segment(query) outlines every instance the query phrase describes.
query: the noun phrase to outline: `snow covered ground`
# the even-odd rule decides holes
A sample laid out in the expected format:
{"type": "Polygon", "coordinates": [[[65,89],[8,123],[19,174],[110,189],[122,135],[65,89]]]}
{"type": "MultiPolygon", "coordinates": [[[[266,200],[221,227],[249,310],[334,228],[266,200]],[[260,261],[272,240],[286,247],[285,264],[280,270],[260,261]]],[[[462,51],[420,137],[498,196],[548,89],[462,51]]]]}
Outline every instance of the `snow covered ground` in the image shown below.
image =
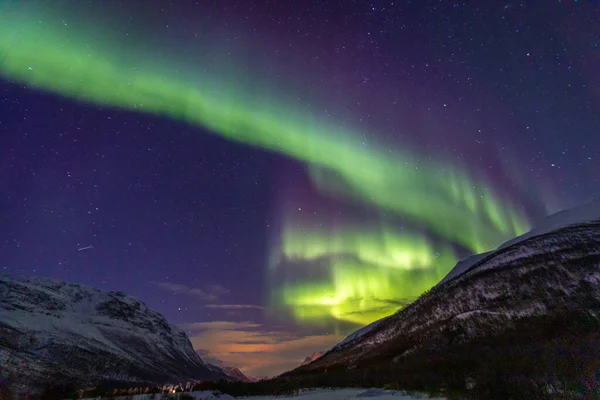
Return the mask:
{"type": "MultiPolygon", "coordinates": [[[[314,389],[306,390],[297,396],[263,396],[241,397],[236,398],[225,394],[216,395],[210,391],[188,392],[184,394],[192,396],[197,400],[229,400],[233,399],[256,400],[296,399],[311,400],[335,400],[366,399],[377,399],[382,400],[386,399],[395,400],[422,400],[426,399],[435,400],[443,400],[443,397],[433,398],[423,394],[412,393],[379,389],[350,388],[348,389],[314,389]]],[[[147,394],[143,395],[136,395],[128,397],[117,397],[111,399],[118,400],[157,400],[161,399],[161,395],[154,395],[147,394]]],[[[178,400],[178,394],[173,394],[167,398],[171,400],[178,400]]]]}
{"type": "MultiPolygon", "coordinates": [[[[412,400],[434,399],[441,400],[445,398],[432,398],[423,394],[410,393],[401,391],[395,391],[371,388],[372,389],[356,388],[348,389],[318,389],[306,391],[298,396],[284,397],[294,399],[317,400],[331,400],[354,399],[373,399],[412,400]]],[[[258,400],[281,399],[283,397],[262,397],[244,397],[245,400],[258,400]]]]}

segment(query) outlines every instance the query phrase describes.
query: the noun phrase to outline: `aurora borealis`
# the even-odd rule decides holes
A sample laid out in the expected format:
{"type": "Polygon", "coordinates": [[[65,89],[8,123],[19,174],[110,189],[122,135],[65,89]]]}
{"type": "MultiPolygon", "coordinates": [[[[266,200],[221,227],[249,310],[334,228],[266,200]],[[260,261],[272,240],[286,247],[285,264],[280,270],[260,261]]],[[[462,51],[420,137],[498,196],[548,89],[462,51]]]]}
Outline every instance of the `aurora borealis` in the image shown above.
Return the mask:
{"type": "Polygon", "coordinates": [[[2,261],[16,270],[29,268],[66,279],[71,276],[135,293],[178,323],[238,321],[248,329],[285,325],[287,331],[339,336],[396,311],[436,284],[462,257],[490,250],[526,230],[537,217],[593,195],[597,148],[593,133],[598,126],[597,76],[562,53],[562,48],[591,57],[598,52],[588,37],[593,31],[584,11],[574,7],[572,20],[563,21],[561,6],[549,13],[561,24],[541,25],[512,5],[489,6],[485,19],[479,6],[358,4],[342,9],[326,4],[291,10],[284,5],[247,5],[230,0],[220,4],[99,3],[0,2],[0,73],[8,98],[24,99],[23,110],[37,109],[35,119],[14,105],[2,126],[4,156],[0,160],[0,173],[6,174],[9,211],[5,226],[25,226],[22,217],[35,222],[35,228],[7,230],[5,244],[35,242],[39,251],[22,252],[21,244],[2,261]],[[541,32],[540,37],[560,37],[561,46],[522,40],[519,35],[525,28],[520,19],[541,32]],[[565,34],[560,27],[578,21],[582,35],[565,34]],[[89,252],[72,254],[62,248],[93,246],[89,252]],[[487,34],[471,34],[471,22],[487,34]],[[89,266],[80,273],[75,260],[89,266]],[[170,290],[167,301],[158,289],[170,290]]]}
{"type": "Polygon", "coordinates": [[[322,193],[363,203],[375,209],[386,210],[399,217],[411,218],[415,224],[445,239],[444,249],[438,249],[417,233],[399,235],[383,227],[384,233],[380,235],[358,227],[327,232],[295,230],[294,224],[284,223],[281,240],[283,257],[311,261],[317,258],[326,258],[330,261],[322,267],[331,271],[331,278],[317,282],[284,283],[271,289],[282,294],[273,297],[289,307],[299,321],[331,317],[366,324],[393,312],[397,304],[383,308],[379,295],[390,301],[416,297],[439,281],[457,260],[449,245],[456,243],[475,253],[484,252],[527,230],[527,220],[512,204],[502,199],[484,182],[457,166],[439,161],[424,161],[400,148],[392,150],[375,143],[367,147],[359,138],[365,134],[322,121],[305,111],[277,105],[277,99],[263,98],[251,88],[241,89],[232,88],[219,77],[198,72],[195,85],[167,74],[135,66],[135,61],[124,62],[101,46],[87,40],[85,32],[72,30],[44,21],[32,14],[7,13],[2,24],[0,50],[7,56],[2,71],[10,79],[79,100],[165,116],[199,126],[231,140],[277,152],[296,159],[306,165],[313,184],[322,193]],[[339,255],[350,255],[350,260],[336,260],[339,255]]]}
{"type": "Polygon", "coordinates": [[[482,252],[527,229],[524,220],[509,204],[504,204],[481,182],[477,182],[464,172],[450,164],[423,162],[405,152],[385,150],[379,146],[367,149],[358,138],[365,134],[339,128],[333,124],[321,122],[307,113],[275,106],[277,99],[262,101],[252,89],[236,90],[219,81],[221,77],[197,75],[196,81],[211,85],[195,87],[168,74],[149,71],[122,63],[92,43],[85,44],[85,35],[41,22],[33,15],[5,14],[0,51],[7,55],[1,70],[11,79],[77,99],[166,116],[200,126],[229,139],[279,152],[310,165],[310,174],[317,187],[369,203],[376,207],[416,218],[437,232],[468,247],[475,252],[482,252]],[[396,194],[403,191],[403,200],[398,202],[396,194]]]}
{"type": "Polygon", "coordinates": [[[282,249],[276,260],[289,268],[287,275],[296,276],[293,267],[325,269],[330,272],[329,276],[281,285],[276,292],[275,303],[288,305],[293,316],[302,322],[318,324],[328,323],[330,318],[362,325],[367,324],[392,313],[436,284],[457,261],[451,248],[435,247],[425,238],[414,233],[399,233],[383,225],[379,230],[371,231],[365,227],[339,227],[326,232],[300,230],[292,225],[286,227],[281,239],[282,249]]]}

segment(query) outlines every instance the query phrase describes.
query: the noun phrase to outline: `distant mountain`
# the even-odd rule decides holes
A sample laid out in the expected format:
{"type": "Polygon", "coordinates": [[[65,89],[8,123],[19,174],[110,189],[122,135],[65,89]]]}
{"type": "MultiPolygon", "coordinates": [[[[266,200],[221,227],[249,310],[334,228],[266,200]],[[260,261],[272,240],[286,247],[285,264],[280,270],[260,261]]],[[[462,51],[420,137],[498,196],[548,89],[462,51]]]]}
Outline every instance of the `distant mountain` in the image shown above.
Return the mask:
{"type": "Polygon", "coordinates": [[[12,390],[37,392],[50,385],[71,384],[78,387],[105,384],[164,384],[190,381],[228,379],[224,374],[208,367],[193,350],[191,343],[184,331],[168,323],[162,315],[150,309],[142,302],[121,292],[106,292],[84,286],[38,277],[0,276],[0,376],[7,376],[7,383],[17,387],[12,390]]]}
{"type": "Polygon", "coordinates": [[[302,362],[301,366],[308,364],[316,360],[321,357],[324,353],[325,352],[316,352],[311,355],[311,356],[304,358],[306,359],[302,362]]]}
{"type": "Polygon", "coordinates": [[[255,378],[248,377],[239,370],[239,368],[226,364],[225,362],[217,358],[213,357],[211,353],[207,350],[196,350],[196,352],[205,363],[212,369],[227,376],[232,380],[246,382],[253,382],[259,380],[255,378]]]}
{"type": "MultiPolygon", "coordinates": [[[[585,390],[596,385],[600,361],[600,202],[592,203],[551,216],[530,232],[506,243],[496,250],[459,263],[441,283],[407,307],[354,333],[317,360],[282,376],[304,378],[316,382],[346,379],[378,383],[389,381],[416,387],[475,387],[483,391],[495,384],[494,391],[524,386],[546,393],[569,390],[585,390]]],[[[504,393],[504,399],[515,394],[504,393]]],[[[480,392],[486,398],[490,393],[480,392]]]]}
{"type": "Polygon", "coordinates": [[[245,382],[252,382],[256,380],[253,378],[248,377],[244,374],[236,367],[233,367],[225,366],[220,368],[225,372],[225,374],[234,380],[245,382]]]}

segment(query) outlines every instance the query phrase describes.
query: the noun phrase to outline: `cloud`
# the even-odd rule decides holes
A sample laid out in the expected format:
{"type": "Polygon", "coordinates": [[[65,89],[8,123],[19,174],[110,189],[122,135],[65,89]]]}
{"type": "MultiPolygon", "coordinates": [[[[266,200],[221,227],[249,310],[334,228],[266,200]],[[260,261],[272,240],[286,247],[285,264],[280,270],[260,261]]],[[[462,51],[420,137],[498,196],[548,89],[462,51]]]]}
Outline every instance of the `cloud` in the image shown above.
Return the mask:
{"type": "Polygon", "coordinates": [[[216,304],[208,304],[210,305],[206,305],[203,307],[214,309],[223,309],[234,310],[249,309],[253,309],[264,310],[265,308],[266,307],[256,305],[244,304],[222,304],[224,305],[216,304]]]}
{"type": "Polygon", "coordinates": [[[228,364],[239,368],[243,373],[249,376],[273,376],[297,367],[308,356],[317,351],[327,350],[345,337],[341,335],[306,335],[299,332],[291,332],[276,328],[270,328],[264,325],[248,321],[241,322],[223,321],[213,321],[187,324],[182,327],[188,331],[194,348],[228,364]]]}
{"type": "Polygon", "coordinates": [[[229,293],[229,290],[220,285],[207,285],[202,288],[193,288],[183,284],[179,284],[168,282],[158,282],[152,281],[150,284],[164,290],[179,294],[197,297],[205,301],[217,301],[221,297],[229,293]]]}
{"type": "Polygon", "coordinates": [[[218,296],[221,296],[229,294],[230,292],[228,289],[221,285],[217,284],[206,285],[206,290],[218,296]]]}

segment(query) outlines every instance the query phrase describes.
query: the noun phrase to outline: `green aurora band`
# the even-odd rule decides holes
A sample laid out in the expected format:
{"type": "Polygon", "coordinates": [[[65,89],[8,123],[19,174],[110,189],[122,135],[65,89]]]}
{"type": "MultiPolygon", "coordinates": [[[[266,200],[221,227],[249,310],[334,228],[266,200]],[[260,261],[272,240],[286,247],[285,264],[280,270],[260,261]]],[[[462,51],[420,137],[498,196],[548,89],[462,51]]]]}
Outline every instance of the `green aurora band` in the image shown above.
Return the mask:
{"type": "MultiPolygon", "coordinates": [[[[507,201],[496,194],[485,181],[452,164],[418,157],[414,154],[375,144],[364,145],[364,133],[327,121],[317,119],[303,106],[285,108],[283,98],[271,98],[257,84],[245,86],[214,73],[200,72],[177,74],[136,59],[134,49],[121,49],[121,56],[94,38],[94,31],[75,30],[31,8],[26,10],[12,9],[8,3],[0,6],[0,73],[3,78],[82,101],[163,116],[204,128],[227,139],[286,155],[306,164],[313,183],[322,193],[364,204],[374,209],[388,212],[420,224],[449,243],[457,243],[475,253],[485,251],[528,229],[525,217],[507,201]]],[[[401,235],[395,233],[373,234],[360,228],[347,232],[332,232],[330,237],[316,232],[306,232],[284,224],[280,249],[273,250],[279,259],[330,259],[330,278],[319,284],[289,283],[276,289],[278,304],[290,308],[299,322],[331,317],[363,324],[390,313],[391,300],[416,296],[436,283],[456,260],[452,250],[435,248],[424,237],[401,235]],[[367,312],[353,316],[352,311],[377,310],[381,312],[367,312]],[[351,261],[338,258],[342,254],[352,254],[351,261]]]]}
{"type": "Polygon", "coordinates": [[[297,320],[315,325],[329,325],[332,319],[359,325],[364,325],[392,313],[438,283],[455,263],[456,259],[453,249],[449,246],[434,245],[422,236],[399,231],[384,224],[377,228],[362,226],[344,226],[329,230],[304,228],[301,223],[284,224],[280,248],[272,254],[272,263],[281,268],[290,269],[284,276],[299,276],[292,269],[299,266],[305,269],[311,265],[321,268],[325,265],[329,273],[328,279],[324,279],[319,275],[314,279],[307,279],[298,283],[297,278],[275,286],[272,302],[277,305],[286,305],[290,314],[297,320]]]}

